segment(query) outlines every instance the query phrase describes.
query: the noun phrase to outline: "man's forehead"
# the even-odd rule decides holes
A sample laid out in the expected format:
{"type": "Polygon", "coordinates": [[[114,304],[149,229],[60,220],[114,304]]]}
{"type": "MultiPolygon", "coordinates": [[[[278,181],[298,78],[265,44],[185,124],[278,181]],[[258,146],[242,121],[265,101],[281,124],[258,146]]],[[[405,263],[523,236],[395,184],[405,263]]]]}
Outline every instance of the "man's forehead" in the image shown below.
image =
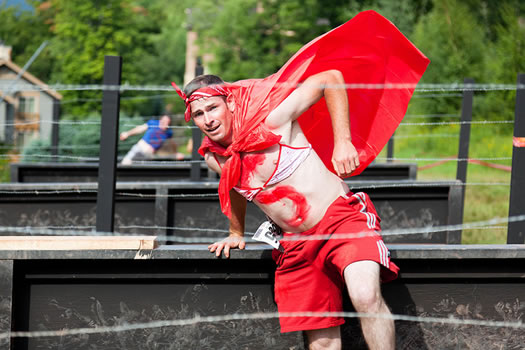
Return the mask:
{"type": "Polygon", "coordinates": [[[205,107],[216,103],[220,103],[224,101],[222,96],[213,96],[209,97],[203,97],[197,100],[190,102],[190,106],[192,110],[196,110],[200,108],[205,108],[205,107]]]}

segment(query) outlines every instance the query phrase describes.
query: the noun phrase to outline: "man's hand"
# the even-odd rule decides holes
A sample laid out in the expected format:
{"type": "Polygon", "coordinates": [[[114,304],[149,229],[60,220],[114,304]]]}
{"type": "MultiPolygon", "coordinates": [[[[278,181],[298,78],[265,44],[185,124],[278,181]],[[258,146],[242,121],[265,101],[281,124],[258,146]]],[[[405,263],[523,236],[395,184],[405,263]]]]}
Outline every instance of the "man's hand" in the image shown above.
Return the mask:
{"type": "Polygon", "coordinates": [[[332,158],[332,163],[335,170],[338,176],[342,178],[347,177],[360,165],[358,152],[351,142],[347,140],[337,141],[334,147],[332,158]]]}
{"type": "Polygon", "coordinates": [[[215,252],[217,257],[219,257],[224,249],[224,254],[226,258],[229,258],[230,254],[229,255],[230,249],[234,249],[236,248],[240,249],[244,249],[246,244],[243,237],[237,234],[231,234],[226,238],[218,242],[216,242],[208,246],[208,248],[212,253],[215,252]]]}
{"type": "Polygon", "coordinates": [[[126,140],[129,136],[128,132],[122,132],[120,135],[120,140],[122,141],[126,140]]]}

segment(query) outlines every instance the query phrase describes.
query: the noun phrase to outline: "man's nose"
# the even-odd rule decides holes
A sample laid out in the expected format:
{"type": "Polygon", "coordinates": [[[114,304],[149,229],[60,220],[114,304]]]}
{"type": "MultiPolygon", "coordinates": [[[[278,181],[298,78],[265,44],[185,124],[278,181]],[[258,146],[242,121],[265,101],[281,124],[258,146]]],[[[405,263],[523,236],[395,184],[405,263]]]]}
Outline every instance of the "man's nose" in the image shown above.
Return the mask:
{"type": "Polygon", "coordinates": [[[213,118],[209,113],[205,112],[204,113],[204,121],[206,125],[208,125],[212,124],[214,119],[213,118]]]}

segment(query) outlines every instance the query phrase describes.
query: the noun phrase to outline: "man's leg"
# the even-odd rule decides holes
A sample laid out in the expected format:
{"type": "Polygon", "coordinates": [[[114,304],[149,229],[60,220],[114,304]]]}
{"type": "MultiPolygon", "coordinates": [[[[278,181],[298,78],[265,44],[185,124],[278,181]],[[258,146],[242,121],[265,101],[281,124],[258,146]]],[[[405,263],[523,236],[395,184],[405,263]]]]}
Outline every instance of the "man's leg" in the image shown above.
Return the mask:
{"type": "Polygon", "coordinates": [[[341,350],[341,345],[340,326],[334,327],[316,330],[311,330],[305,331],[307,336],[308,341],[310,350],[341,350]]]}
{"type": "MultiPolygon", "coordinates": [[[[350,298],[357,312],[362,313],[371,313],[390,314],[390,311],[381,294],[379,274],[380,265],[373,261],[358,261],[347,266],[344,271],[344,276],[350,298]]],[[[360,320],[365,339],[370,349],[377,349],[386,350],[395,348],[395,332],[393,319],[363,317],[360,320]]]]}

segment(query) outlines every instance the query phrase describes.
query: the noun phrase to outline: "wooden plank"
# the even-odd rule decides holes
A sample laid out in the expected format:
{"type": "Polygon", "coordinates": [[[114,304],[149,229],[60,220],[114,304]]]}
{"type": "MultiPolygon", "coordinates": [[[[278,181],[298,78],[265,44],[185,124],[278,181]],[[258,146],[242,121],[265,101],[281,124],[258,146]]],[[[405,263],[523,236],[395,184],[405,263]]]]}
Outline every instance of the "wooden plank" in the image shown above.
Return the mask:
{"type": "Polygon", "coordinates": [[[3,236],[0,239],[0,250],[103,250],[107,249],[126,250],[150,250],[157,247],[156,236],[109,236],[107,237],[87,236],[3,236]]]}

